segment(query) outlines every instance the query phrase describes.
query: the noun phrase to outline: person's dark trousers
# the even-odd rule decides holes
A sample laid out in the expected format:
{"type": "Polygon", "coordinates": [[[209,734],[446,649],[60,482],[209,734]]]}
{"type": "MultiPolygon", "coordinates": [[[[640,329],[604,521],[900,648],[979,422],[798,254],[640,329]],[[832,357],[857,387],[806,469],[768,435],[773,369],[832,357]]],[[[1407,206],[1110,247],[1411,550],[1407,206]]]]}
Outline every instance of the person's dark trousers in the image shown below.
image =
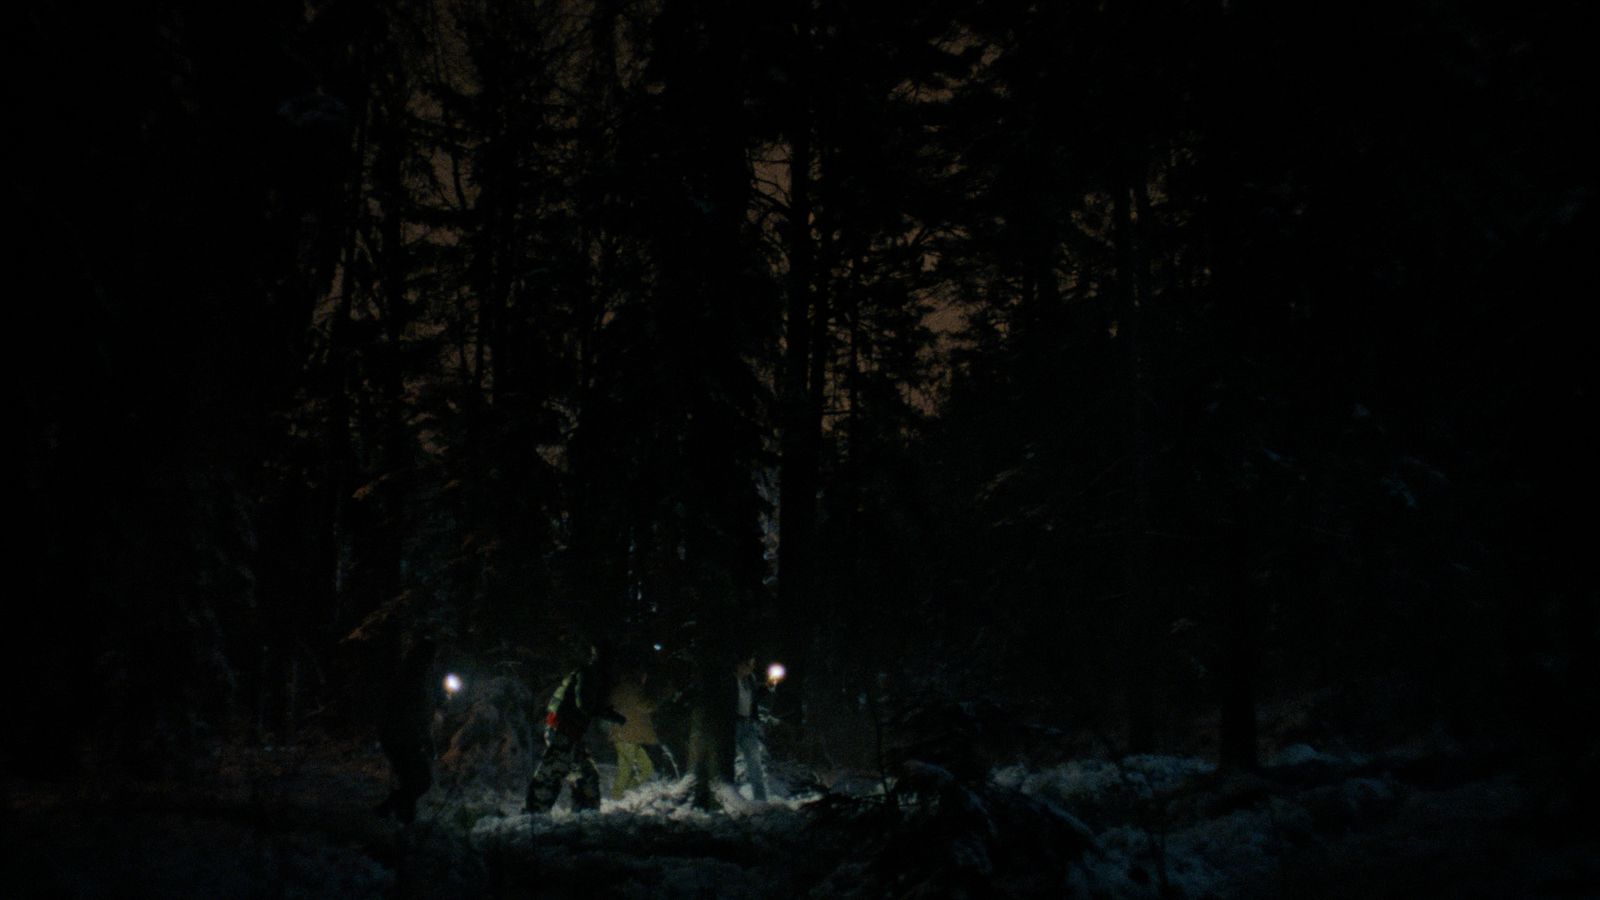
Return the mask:
{"type": "Polygon", "coordinates": [[[540,813],[549,811],[558,799],[562,784],[571,773],[578,773],[573,790],[573,809],[578,810],[598,809],[600,805],[600,780],[598,771],[582,740],[559,731],[549,731],[546,736],[546,747],[528,789],[525,809],[529,812],[540,813]]]}
{"type": "Polygon", "coordinates": [[[767,800],[762,754],[760,727],[753,719],[738,719],[736,725],[736,742],[738,752],[744,757],[746,777],[751,786],[754,800],[759,801],[767,800]]]}

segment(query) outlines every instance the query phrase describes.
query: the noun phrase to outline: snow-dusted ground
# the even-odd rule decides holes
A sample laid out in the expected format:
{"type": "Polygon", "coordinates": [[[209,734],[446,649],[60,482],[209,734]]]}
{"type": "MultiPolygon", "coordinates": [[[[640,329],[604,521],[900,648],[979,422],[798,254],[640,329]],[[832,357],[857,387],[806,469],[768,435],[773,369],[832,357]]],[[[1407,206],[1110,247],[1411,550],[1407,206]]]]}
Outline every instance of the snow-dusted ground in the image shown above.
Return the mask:
{"type": "Polygon", "coordinates": [[[384,763],[371,747],[228,751],[197,780],[167,784],[102,781],[65,788],[8,783],[0,897],[324,897],[539,896],[562,897],[834,897],[1019,895],[1101,897],[1600,896],[1600,867],[1586,836],[1540,828],[1539,796],[1508,770],[1452,771],[1448,778],[1418,778],[1429,760],[1338,756],[1301,746],[1285,749],[1260,776],[1223,776],[1194,758],[1150,756],[1073,761],[1045,768],[999,767],[984,784],[964,784],[937,766],[910,766],[888,796],[880,790],[789,796],[762,804],[723,788],[716,813],[692,808],[688,780],[658,780],[595,812],[524,815],[519,794],[498,782],[447,780],[424,798],[417,823],[404,829],[369,813],[385,791],[384,763]]]}

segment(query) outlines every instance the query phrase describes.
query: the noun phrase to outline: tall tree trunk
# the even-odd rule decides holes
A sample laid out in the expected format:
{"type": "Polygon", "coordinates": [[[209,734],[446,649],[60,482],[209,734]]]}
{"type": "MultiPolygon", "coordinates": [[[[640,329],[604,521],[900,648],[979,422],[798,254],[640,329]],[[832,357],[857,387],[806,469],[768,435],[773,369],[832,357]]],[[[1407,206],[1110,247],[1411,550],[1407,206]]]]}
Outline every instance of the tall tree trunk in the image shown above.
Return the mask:
{"type": "Polygon", "coordinates": [[[1150,752],[1156,745],[1155,693],[1158,658],[1154,644],[1158,635],[1150,517],[1151,444],[1147,411],[1147,383],[1142,341],[1144,285],[1147,280],[1139,241],[1135,194],[1144,175],[1142,167],[1131,165],[1117,187],[1114,208],[1119,308],[1116,325],[1117,339],[1123,343],[1119,357],[1123,368],[1125,443],[1128,452],[1125,562],[1124,639],[1129,642],[1124,658],[1128,667],[1124,676],[1128,747],[1131,752],[1150,752]]]}
{"type": "Polygon", "coordinates": [[[811,549],[815,519],[815,495],[817,484],[817,405],[809,390],[812,336],[810,205],[810,138],[802,135],[793,140],[791,167],[791,198],[786,242],[788,254],[786,341],[782,387],[782,422],[779,521],[779,602],[791,610],[803,603],[810,584],[811,549]]]}
{"type": "Polygon", "coordinates": [[[1252,771],[1258,768],[1256,701],[1256,679],[1260,655],[1260,623],[1258,590],[1252,577],[1250,553],[1251,537],[1248,527],[1240,521],[1230,529],[1225,556],[1225,595],[1222,599],[1224,631],[1222,664],[1220,668],[1220,711],[1219,766],[1225,769],[1252,771]]]}
{"type": "Polygon", "coordinates": [[[357,467],[351,437],[351,395],[355,385],[351,362],[353,353],[349,333],[355,295],[359,287],[356,275],[361,226],[366,198],[368,139],[370,111],[363,107],[357,128],[353,157],[355,164],[349,187],[346,227],[348,231],[341,258],[338,308],[329,329],[329,366],[332,371],[328,424],[329,454],[328,473],[330,546],[333,556],[331,621],[336,631],[342,635],[349,622],[348,614],[349,592],[354,553],[350,526],[352,493],[355,489],[357,467]]]}
{"type": "Polygon", "coordinates": [[[779,481],[778,614],[769,618],[789,624],[775,647],[793,662],[796,675],[795,692],[801,692],[810,669],[805,658],[807,624],[813,620],[817,588],[815,551],[821,439],[821,364],[826,352],[825,316],[819,304],[824,290],[816,283],[817,255],[812,239],[814,120],[804,69],[809,63],[811,19],[810,0],[795,0],[793,58],[802,70],[791,74],[790,82],[795,86],[786,127],[789,138],[789,205],[784,240],[787,257],[785,343],[780,390],[780,466],[779,481]]]}
{"type": "Polygon", "coordinates": [[[382,349],[373,354],[380,397],[376,430],[376,475],[384,481],[370,502],[377,503],[377,515],[373,525],[371,550],[367,567],[375,605],[387,602],[400,595],[403,579],[403,518],[406,502],[405,491],[412,462],[405,413],[405,377],[402,348],[408,319],[403,210],[406,190],[401,169],[401,154],[405,136],[396,121],[398,101],[390,98],[390,108],[379,112],[378,143],[374,169],[374,187],[381,204],[375,265],[378,275],[376,295],[382,318],[382,349]]]}
{"type": "Polygon", "coordinates": [[[729,646],[707,647],[696,675],[695,691],[697,695],[691,709],[689,768],[694,777],[694,804],[703,809],[716,807],[715,784],[731,784],[735,777],[735,709],[737,697],[734,669],[736,657],[745,650],[734,650],[729,646]]]}

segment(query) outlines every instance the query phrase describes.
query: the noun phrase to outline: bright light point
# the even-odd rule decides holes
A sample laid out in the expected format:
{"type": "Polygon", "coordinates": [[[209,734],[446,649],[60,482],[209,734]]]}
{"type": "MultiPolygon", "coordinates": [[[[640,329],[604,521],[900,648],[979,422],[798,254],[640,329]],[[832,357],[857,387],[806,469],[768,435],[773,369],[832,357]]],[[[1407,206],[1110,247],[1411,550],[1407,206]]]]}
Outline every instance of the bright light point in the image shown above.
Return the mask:
{"type": "Polygon", "coordinates": [[[461,691],[463,687],[463,681],[456,673],[450,673],[445,676],[443,683],[444,689],[448,695],[453,695],[461,691]]]}
{"type": "Polygon", "coordinates": [[[786,675],[786,668],[780,663],[773,662],[767,669],[767,681],[771,684],[776,684],[782,681],[786,675]]]}
{"type": "Polygon", "coordinates": [[[660,643],[653,644],[653,649],[658,652],[663,650],[663,645],[660,643]]]}

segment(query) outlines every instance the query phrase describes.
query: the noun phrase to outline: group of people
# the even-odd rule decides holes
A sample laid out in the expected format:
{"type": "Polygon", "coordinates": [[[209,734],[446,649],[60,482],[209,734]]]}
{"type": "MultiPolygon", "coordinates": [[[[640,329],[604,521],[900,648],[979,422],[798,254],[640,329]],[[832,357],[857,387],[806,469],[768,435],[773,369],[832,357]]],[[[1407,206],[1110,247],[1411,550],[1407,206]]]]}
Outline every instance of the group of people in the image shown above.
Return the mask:
{"type": "MultiPolygon", "coordinates": [[[[585,740],[589,729],[599,722],[615,752],[616,771],[611,790],[612,799],[621,799],[627,791],[652,779],[656,768],[650,752],[660,746],[651,717],[655,709],[645,690],[647,675],[634,670],[614,678],[609,653],[592,646],[588,663],[568,675],[553,694],[545,714],[545,749],[528,789],[525,808],[529,812],[546,812],[553,807],[565,782],[573,780],[573,809],[597,809],[600,804],[600,776],[585,740]]],[[[754,800],[767,800],[760,728],[760,715],[763,686],[755,677],[755,657],[746,655],[735,667],[734,677],[737,700],[735,712],[735,741],[754,800]]]]}
{"type": "MultiPolygon", "coordinates": [[[[564,784],[571,780],[574,810],[599,809],[601,797],[601,776],[588,747],[592,730],[599,729],[614,751],[617,770],[610,791],[612,799],[622,799],[626,792],[653,779],[663,752],[652,717],[659,706],[643,669],[618,669],[607,646],[591,646],[587,660],[561,680],[548,702],[542,723],[544,747],[526,794],[525,810],[545,813],[555,805],[564,784]]],[[[417,800],[432,785],[430,730],[433,704],[427,688],[436,646],[420,639],[401,656],[380,729],[380,740],[399,784],[379,808],[380,813],[391,814],[403,822],[413,821],[417,800]]],[[[760,720],[766,684],[756,678],[754,657],[746,654],[733,670],[734,740],[753,799],[767,800],[760,720]]]]}

